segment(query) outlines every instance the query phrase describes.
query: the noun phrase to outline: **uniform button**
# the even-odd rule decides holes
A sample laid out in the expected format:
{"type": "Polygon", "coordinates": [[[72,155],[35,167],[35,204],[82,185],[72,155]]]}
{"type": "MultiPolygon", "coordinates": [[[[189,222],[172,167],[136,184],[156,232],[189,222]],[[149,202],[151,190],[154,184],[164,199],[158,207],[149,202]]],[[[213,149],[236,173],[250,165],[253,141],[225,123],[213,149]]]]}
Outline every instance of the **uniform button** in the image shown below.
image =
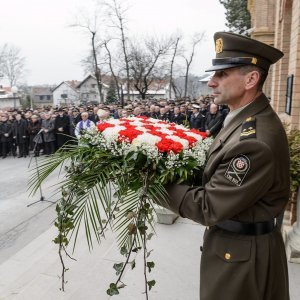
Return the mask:
{"type": "Polygon", "coordinates": [[[226,260],[230,260],[231,258],[231,254],[229,253],[225,253],[225,258],[226,260]]]}

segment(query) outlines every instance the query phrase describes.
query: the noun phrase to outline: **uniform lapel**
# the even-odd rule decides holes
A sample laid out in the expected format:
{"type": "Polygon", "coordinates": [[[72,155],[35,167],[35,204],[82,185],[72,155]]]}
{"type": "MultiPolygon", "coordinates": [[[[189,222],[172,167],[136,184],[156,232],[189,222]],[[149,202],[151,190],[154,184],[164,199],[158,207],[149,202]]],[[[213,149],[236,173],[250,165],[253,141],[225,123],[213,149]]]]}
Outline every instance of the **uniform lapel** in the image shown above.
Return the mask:
{"type": "Polygon", "coordinates": [[[208,155],[208,159],[214,152],[224,145],[226,141],[235,130],[249,117],[253,116],[263,110],[267,107],[269,106],[269,102],[265,95],[261,94],[257,99],[250,104],[238,114],[228,123],[226,127],[222,129],[216,137],[210,148],[208,155]]]}

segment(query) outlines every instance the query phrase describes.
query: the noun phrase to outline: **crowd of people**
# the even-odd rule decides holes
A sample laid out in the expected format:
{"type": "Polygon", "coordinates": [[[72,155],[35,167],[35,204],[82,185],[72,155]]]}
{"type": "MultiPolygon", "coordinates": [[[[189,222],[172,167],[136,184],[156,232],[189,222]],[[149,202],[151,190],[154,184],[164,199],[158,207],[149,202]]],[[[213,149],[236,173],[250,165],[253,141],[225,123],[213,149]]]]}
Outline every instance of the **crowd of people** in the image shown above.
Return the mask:
{"type": "Polygon", "coordinates": [[[179,124],[205,132],[210,136],[216,136],[219,131],[228,112],[227,107],[215,105],[210,98],[201,98],[194,101],[181,101],[153,100],[133,101],[127,102],[124,107],[114,104],[107,105],[103,104],[95,105],[81,105],[77,107],[71,105],[62,107],[49,107],[32,110],[30,109],[0,110],[0,157],[5,158],[9,155],[20,158],[28,156],[31,150],[35,157],[41,154],[50,155],[74,137],[79,138],[82,131],[91,129],[101,122],[108,118],[118,118],[134,116],[145,116],[179,124]]]}

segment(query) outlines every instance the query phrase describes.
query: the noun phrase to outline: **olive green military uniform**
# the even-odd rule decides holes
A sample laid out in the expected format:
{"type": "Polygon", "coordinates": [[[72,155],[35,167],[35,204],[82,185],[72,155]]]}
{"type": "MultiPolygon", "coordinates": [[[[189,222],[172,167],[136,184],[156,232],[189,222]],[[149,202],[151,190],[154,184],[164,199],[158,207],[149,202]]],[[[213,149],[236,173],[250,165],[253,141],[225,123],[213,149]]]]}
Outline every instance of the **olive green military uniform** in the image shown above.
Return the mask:
{"type": "Polygon", "coordinates": [[[206,231],[205,236],[201,261],[201,300],[288,300],[288,277],[285,252],[281,234],[277,228],[268,234],[254,236],[240,235],[223,230],[213,226],[221,221],[230,219],[248,223],[262,222],[277,217],[283,210],[287,202],[289,194],[289,171],[288,150],[286,136],[279,119],[270,106],[266,96],[262,96],[243,110],[219,133],[211,148],[203,179],[203,186],[193,187],[182,185],[172,185],[168,187],[171,209],[183,217],[188,218],[207,226],[212,226],[206,231]],[[255,121],[255,136],[250,134],[241,140],[242,128],[249,116],[255,121]],[[234,164],[240,163],[241,173],[234,164]]]}
{"type": "Polygon", "coordinates": [[[286,134],[278,117],[271,107],[266,95],[262,94],[230,120],[217,136],[210,149],[208,160],[204,173],[202,185],[193,187],[185,185],[170,184],[167,188],[170,200],[170,209],[184,217],[191,219],[208,227],[205,233],[201,262],[200,287],[200,300],[289,300],[287,263],[282,236],[277,226],[269,232],[264,234],[241,234],[230,230],[226,230],[218,225],[229,220],[239,224],[269,222],[282,213],[289,197],[289,155],[286,134]]]}

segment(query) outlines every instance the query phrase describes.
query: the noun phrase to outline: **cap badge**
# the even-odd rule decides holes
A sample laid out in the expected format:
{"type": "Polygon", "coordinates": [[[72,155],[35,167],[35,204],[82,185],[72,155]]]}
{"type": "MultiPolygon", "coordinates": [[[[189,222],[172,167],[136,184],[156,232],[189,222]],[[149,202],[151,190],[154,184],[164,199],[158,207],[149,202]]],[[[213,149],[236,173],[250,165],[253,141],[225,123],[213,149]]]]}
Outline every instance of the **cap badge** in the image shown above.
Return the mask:
{"type": "Polygon", "coordinates": [[[216,43],[215,46],[215,50],[217,54],[222,52],[223,50],[223,42],[222,38],[218,38],[220,39],[217,39],[215,43],[216,43]]]}
{"type": "Polygon", "coordinates": [[[253,57],[251,63],[256,65],[257,63],[257,58],[253,57]]]}

